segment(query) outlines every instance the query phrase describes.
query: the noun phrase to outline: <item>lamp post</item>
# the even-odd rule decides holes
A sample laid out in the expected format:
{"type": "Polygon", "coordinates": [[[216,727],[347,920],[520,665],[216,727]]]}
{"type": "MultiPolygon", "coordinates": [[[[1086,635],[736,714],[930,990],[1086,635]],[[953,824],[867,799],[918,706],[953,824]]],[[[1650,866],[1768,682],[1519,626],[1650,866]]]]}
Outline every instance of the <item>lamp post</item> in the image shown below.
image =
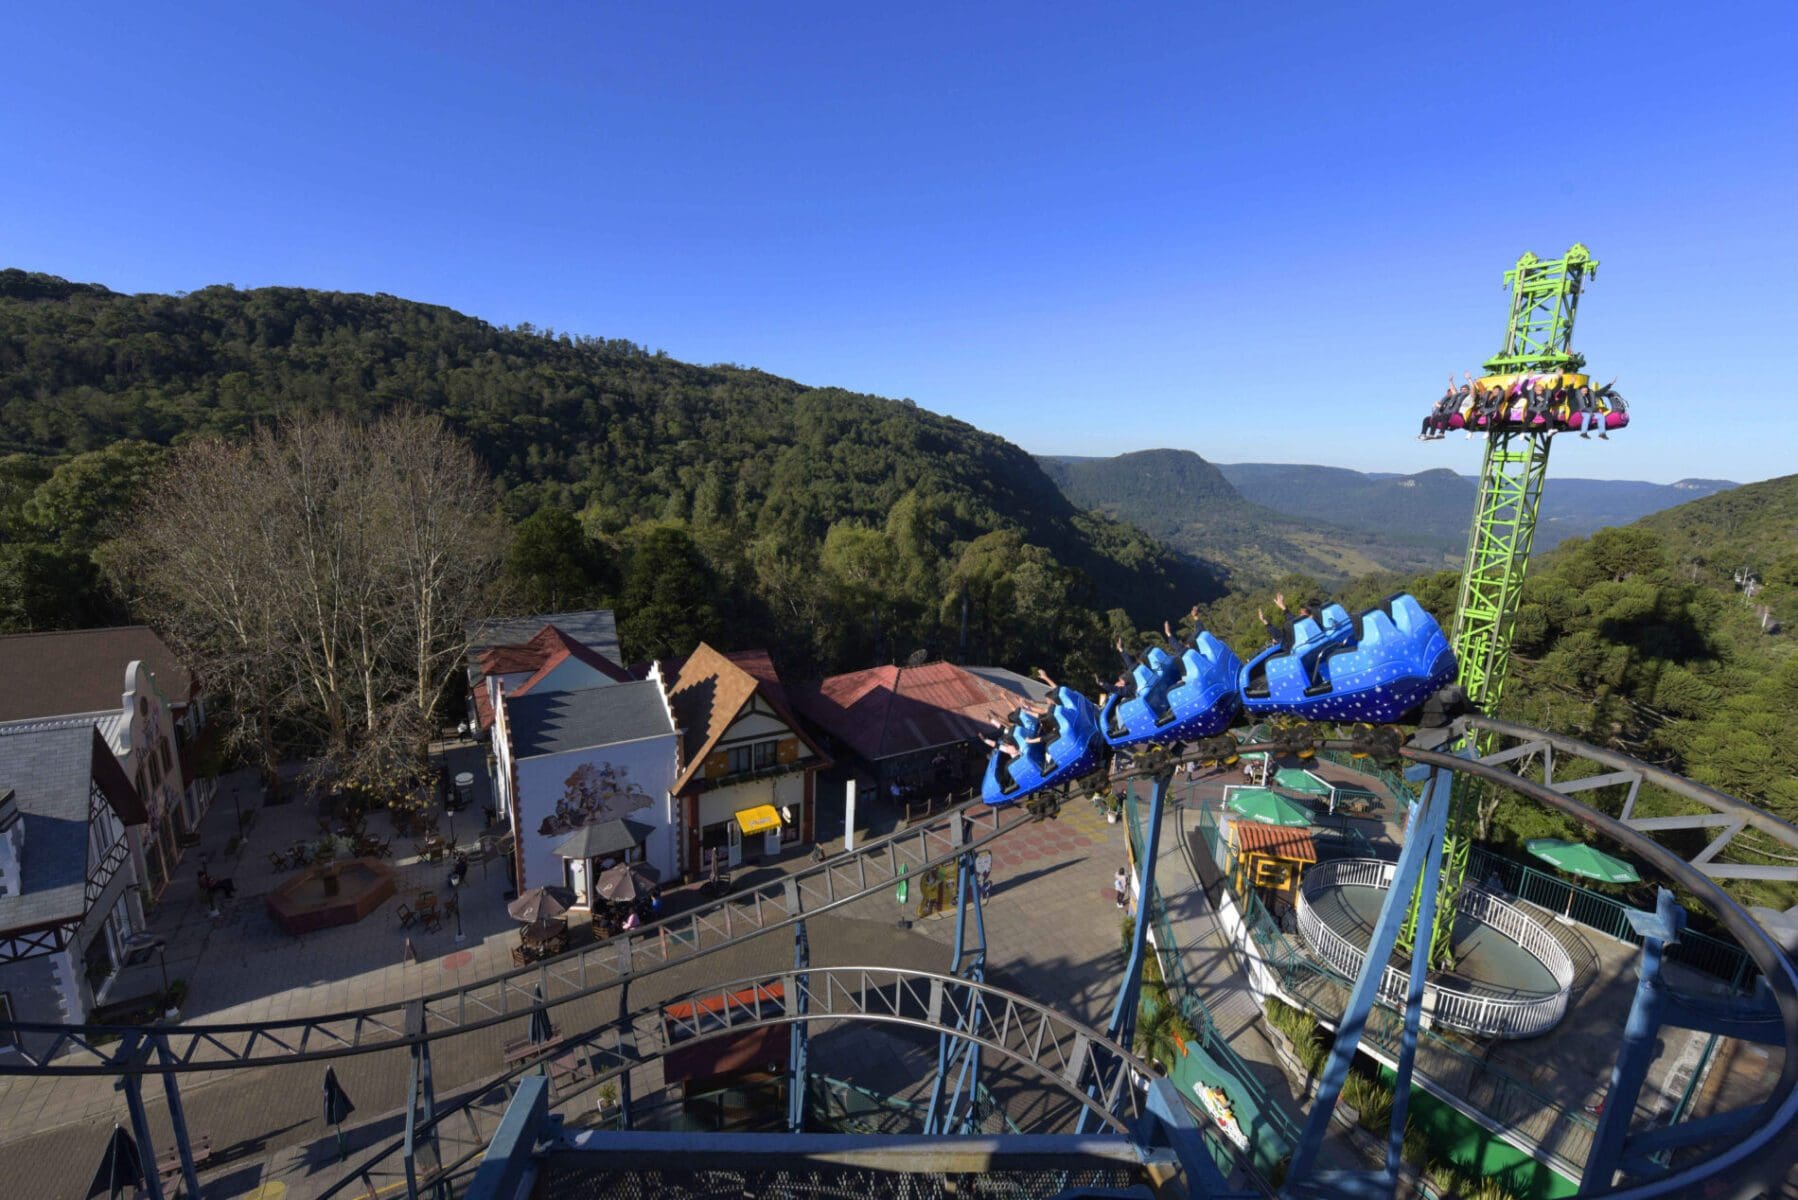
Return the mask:
{"type": "Polygon", "coordinates": [[[462,944],[465,939],[462,922],[462,916],[459,898],[462,875],[452,869],[450,882],[455,903],[456,929],[454,940],[456,944],[462,944]]]}

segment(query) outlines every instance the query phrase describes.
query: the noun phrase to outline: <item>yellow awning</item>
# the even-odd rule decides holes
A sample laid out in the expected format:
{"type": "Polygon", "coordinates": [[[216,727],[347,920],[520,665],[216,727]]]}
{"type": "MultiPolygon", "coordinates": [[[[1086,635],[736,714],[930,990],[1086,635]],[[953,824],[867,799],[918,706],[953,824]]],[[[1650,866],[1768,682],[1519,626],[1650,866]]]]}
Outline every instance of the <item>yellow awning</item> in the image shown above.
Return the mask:
{"type": "Polygon", "coordinates": [[[779,828],[783,822],[777,809],[771,805],[762,805],[739,811],[733,815],[744,835],[751,835],[779,828]]]}

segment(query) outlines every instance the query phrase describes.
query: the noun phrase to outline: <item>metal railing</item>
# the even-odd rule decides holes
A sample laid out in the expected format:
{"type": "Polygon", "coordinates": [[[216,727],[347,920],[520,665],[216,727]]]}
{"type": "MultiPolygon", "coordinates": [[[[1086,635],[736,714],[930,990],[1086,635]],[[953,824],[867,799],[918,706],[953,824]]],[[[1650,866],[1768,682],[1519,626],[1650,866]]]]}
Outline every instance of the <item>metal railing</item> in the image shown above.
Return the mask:
{"type": "MultiPolygon", "coordinates": [[[[1155,952],[1168,993],[1174,997],[1188,1023],[1199,1036],[1201,1048],[1229,1074],[1245,1100],[1260,1114],[1275,1135],[1289,1148],[1297,1139],[1298,1126],[1274,1100],[1260,1079],[1223,1036],[1191,976],[1166,911],[1158,882],[1151,895],[1138,901],[1150,905],[1155,952]]],[[[1144,840],[1137,804],[1125,804],[1127,831],[1134,856],[1141,857],[1144,840]]]]}
{"type": "MultiPolygon", "coordinates": [[[[1471,887],[1460,894],[1460,911],[1503,934],[1548,969],[1557,986],[1553,994],[1499,996],[1447,986],[1439,981],[1425,982],[1424,1007],[1433,1021],[1450,1028],[1480,1036],[1515,1038],[1534,1036],[1551,1028],[1566,1014],[1574,968],[1566,950],[1526,914],[1490,894],[1471,887]]],[[[1320,864],[1308,871],[1298,891],[1296,908],[1300,933],[1308,945],[1334,970],[1351,979],[1358,977],[1365,959],[1365,948],[1356,947],[1319,916],[1310,901],[1330,888],[1361,887],[1384,891],[1390,888],[1396,865],[1378,860],[1343,860],[1320,864]]],[[[1396,1006],[1404,1004],[1411,973],[1388,964],[1383,971],[1378,992],[1380,1002],[1396,1006]]]]}
{"type": "MultiPolygon", "coordinates": [[[[1630,945],[1642,944],[1627,914],[1637,909],[1613,897],[1576,884],[1478,845],[1470,850],[1468,880],[1496,879],[1511,895],[1630,945]]],[[[1668,947],[1666,960],[1710,976],[1741,992],[1751,991],[1759,971],[1739,945],[1687,928],[1678,944],[1668,947]]]]}

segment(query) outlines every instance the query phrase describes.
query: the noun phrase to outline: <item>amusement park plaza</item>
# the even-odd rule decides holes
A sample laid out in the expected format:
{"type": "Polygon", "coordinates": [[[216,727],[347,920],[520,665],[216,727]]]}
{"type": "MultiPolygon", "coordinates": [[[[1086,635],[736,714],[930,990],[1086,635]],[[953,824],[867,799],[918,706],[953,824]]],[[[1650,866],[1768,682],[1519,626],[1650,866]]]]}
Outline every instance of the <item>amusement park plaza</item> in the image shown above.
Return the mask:
{"type": "Polygon", "coordinates": [[[1791,1192],[1798,1123],[1798,972],[1794,968],[1798,828],[1752,804],[1617,749],[1504,719],[1502,702],[1553,439],[1624,433],[1631,410],[1570,346],[1576,306],[1598,262],[1579,244],[1558,259],[1518,259],[1502,350],[1429,407],[1418,436],[1479,449],[1478,497],[1458,592],[1429,608],[1419,586],[1355,608],[1275,592],[1239,651],[1192,613],[1120,654],[1093,696],[1047,672],[914,657],[802,684],[782,679],[768,651],[697,646],[629,665],[610,609],[472,619],[449,638],[457,715],[358,774],[298,761],[260,772],[209,766],[205,682],[145,626],[9,636],[0,651],[36,687],[0,697],[0,1196],[387,1197],[933,1196],[1150,1197],[1754,1197],[1791,1192]],[[1552,813],[1562,837],[1488,838],[1501,804],[1552,813]]]}

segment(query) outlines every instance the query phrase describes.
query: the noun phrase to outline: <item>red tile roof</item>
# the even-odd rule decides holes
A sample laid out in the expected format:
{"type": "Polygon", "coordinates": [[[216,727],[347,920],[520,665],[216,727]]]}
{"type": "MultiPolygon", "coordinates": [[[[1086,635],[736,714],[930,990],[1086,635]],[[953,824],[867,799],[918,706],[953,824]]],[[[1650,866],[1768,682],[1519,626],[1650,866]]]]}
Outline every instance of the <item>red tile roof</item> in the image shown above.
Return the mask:
{"type": "Polygon", "coordinates": [[[990,728],[990,720],[1018,708],[1020,696],[952,664],[940,662],[913,667],[885,666],[829,678],[814,687],[794,690],[793,702],[800,711],[868,762],[971,739],[990,728]]]}
{"type": "MultiPolygon", "coordinates": [[[[631,682],[632,675],[602,655],[570,637],[552,623],[547,625],[528,641],[519,645],[492,647],[481,653],[478,660],[483,676],[531,672],[530,678],[507,692],[511,697],[524,694],[551,672],[570,658],[575,658],[616,682],[631,682]]],[[[478,718],[483,729],[491,724],[493,717],[486,684],[483,678],[475,683],[474,698],[478,718]]]]}
{"type": "Polygon", "coordinates": [[[1240,851],[1262,854],[1291,861],[1313,863],[1317,861],[1316,849],[1310,833],[1304,829],[1274,825],[1248,820],[1236,820],[1232,825],[1234,843],[1240,851]]]}

